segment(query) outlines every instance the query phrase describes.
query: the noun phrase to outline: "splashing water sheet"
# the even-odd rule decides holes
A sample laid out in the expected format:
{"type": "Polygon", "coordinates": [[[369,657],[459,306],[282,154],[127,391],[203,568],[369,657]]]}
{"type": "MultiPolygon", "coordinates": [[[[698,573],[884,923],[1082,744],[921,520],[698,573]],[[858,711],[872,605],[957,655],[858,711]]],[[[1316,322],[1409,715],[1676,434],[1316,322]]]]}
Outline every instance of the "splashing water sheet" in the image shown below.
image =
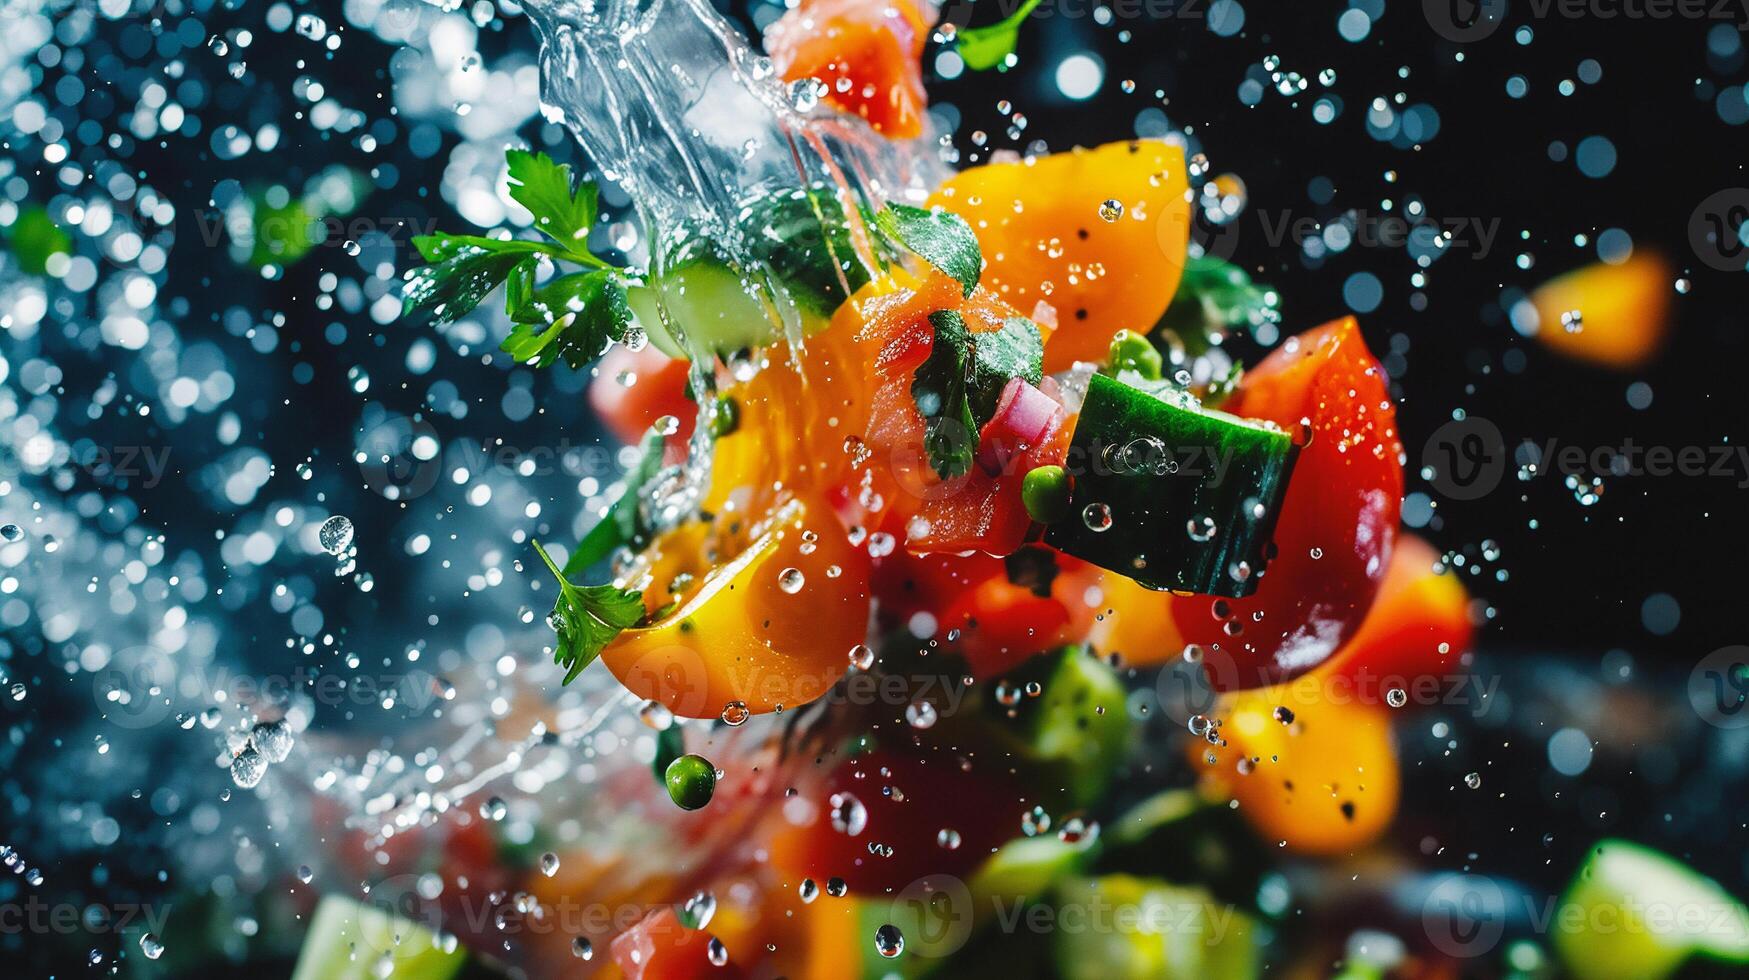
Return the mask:
{"type": "Polygon", "coordinates": [[[948,3],[919,0],[309,0],[17,0],[0,8],[0,959],[25,976],[187,977],[245,970],[298,979],[495,977],[1695,977],[1749,970],[1741,820],[1749,653],[1737,608],[1749,395],[1738,382],[1749,201],[1731,141],[1749,121],[1749,56],[1736,23],[1699,13],[1372,2],[1343,5],[948,3]]]}

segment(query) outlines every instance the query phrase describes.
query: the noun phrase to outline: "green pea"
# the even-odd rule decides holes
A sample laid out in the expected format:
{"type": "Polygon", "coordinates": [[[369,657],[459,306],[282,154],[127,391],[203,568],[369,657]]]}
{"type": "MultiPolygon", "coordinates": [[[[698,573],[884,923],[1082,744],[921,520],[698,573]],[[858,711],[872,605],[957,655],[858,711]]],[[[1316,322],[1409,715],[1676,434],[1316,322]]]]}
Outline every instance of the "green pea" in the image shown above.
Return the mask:
{"type": "Polygon", "coordinates": [[[696,754],[688,754],[679,757],[668,765],[665,775],[665,782],[670,797],[675,804],[685,810],[697,810],[707,805],[713,796],[716,780],[716,771],[712,764],[696,754]]]}
{"type": "Polygon", "coordinates": [[[1069,480],[1062,466],[1048,465],[1029,470],[1024,476],[1021,491],[1023,504],[1032,520],[1047,524],[1061,520],[1067,515],[1069,500],[1069,480]]]}
{"type": "Polygon", "coordinates": [[[1118,331],[1114,336],[1109,351],[1110,370],[1114,375],[1125,370],[1134,371],[1150,381],[1162,379],[1163,360],[1159,352],[1145,336],[1126,329],[1118,331]]]}
{"type": "Polygon", "coordinates": [[[712,434],[719,438],[732,434],[739,428],[740,414],[738,402],[732,397],[724,396],[716,402],[710,425],[712,434]]]}

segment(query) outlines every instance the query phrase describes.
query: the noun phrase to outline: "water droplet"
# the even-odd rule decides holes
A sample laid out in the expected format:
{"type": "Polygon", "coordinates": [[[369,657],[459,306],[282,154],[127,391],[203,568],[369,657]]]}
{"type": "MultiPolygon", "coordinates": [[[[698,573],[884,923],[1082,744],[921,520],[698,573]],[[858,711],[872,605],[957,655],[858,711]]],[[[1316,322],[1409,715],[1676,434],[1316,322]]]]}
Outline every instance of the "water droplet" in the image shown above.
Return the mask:
{"type": "Polygon", "coordinates": [[[866,828],[868,817],[867,809],[856,796],[847,792],[839,792],[831,795],[829,802],[831,809],[831,825],[836,831],[851,836],[857,836],[866,828]]]}
{"type": "Polygon", "coordinates": [[[1035,806],[1023,815],[1022,824],[1023,833],[1028,837],[1034,837],[1049,831],[1052,825],[1052,819],[1042,806],[1035,806]]]}
{"type": "Polygon", "coordinates": [[[1187,522],[1187,532],[1192,542],[1205,543],[1211,540],[1217,529],[1217,525],[1211,517],[1191,517],[1187,522]]]}
{"type": "Polygon", "coordinates": [[[899,956],[904,950],[904,939],[900,930],[892,924],[884,924],[876,930],[874,941],[877,952],[883,957],[892,958],[899,956]]]}
{"type": "Polygon", "coordinates": [[[1097,532],[1103,532],[1109,530],[1113,523],[1111,509],[1107,504],[1095,502],[1087,505],[1082,512],[1082,518],[1085,525],[1091,530],[1097,532]]]}
{"type": "Polygon", "coordinates": [[[723,722],[732,727],[738,727],[746,722],[752,715],[744,701],[735,700],[727,703],[722,710],[720,717],[723,722]]]}
{"type": "Polygon", "coordinates": [[[560,867],[560,859],[556,853],[549,851],[543,854],[540,859],[540,869],[543,875],[550,878],[556,874],[560,867]]]}
{"type": "Polygon", "coordinates": [[[1295,718],[1294,712],[1285,706],[1277,706],[1273,712],[1274,719],[1284,725],[1292,724],[1295,718]]]}
{"type": "Polygon", "coordinates": [[[157,960],[163,955],[165,948],[161,942],[153,933],[142,933],[139,939],[139,945],[143,955],[149,960],[157,960]]]}
{"type": "Polygon", "coordinates": [[[805,575],[798,569],[791,566],[782,570],[779,576],[779,586],[785,593],[796,594],[802,589],[805,583],[805,575]]]}
{"type": "Polygon", "coordinates": [[[952,828],[943,828],[938,831],[936,839],[938,846],[947,850],[956,850],[960,847],[962,840],[960,833],[952,828]]]}
{"type": "Polygon", "coordinates": [[[727,964],[729,957],[728,951],[719,938],[712,936],[707,946],[707,958],[713,966],[721,967],[727,964]]]}
{"type": "Polygon", "coordinates": [[[1058,832],[1058,839],[1064,843],[1072,845],[1088,844],[1097,839],[1100,827],[1097,821],[1086,821],[1079,817],[1071,817],[1063,823],[1058,832]]]}
{"type": "Polygon", "coordinates": [[[798,895],[804,904],[810,904],[818,897],[819,887],[813,878],[804,878],[798,888],[798,895]]]}
{"type": "Polygon", "coordinates": [[[0,537],[9,542],[15,542],[21,540],[23,536],[22,529],[15,523],[7,523],[0,526],[0,537]]]}
{"type": "Polygon", "coordinates": [[[294,738],[289,727],[281,720],[270,723],[258,723],[251,730],[250,741],[269,763],[283,762],[289,755],[293,746],[294,738]]]}
{"type": "Polygon", "coordinates": [[[1464,776],[1464,782],[1467,787],[1473,790],[1479,789],[1482,783],[1482,778],[1478,772],[1470,772],[1464,776]]]}
{"type": "Polygon", "coordinates": [[[717,909],[717,900],[713,892],[706,890],[701,890],[692,895],[682,906],[680,919],[682,924],[691,929],[704,929],[708,926],[717,909]]]}
{"type": "Polygon", "coordinates": [[[318,533],[319,545],[329,554],[338,556],[352,544],[354,537],[354,527],[352,521],[344,515],[335,515],[328,518],[321,526],[318,533]]]}
{"type": "Polygon", "coordinates": [[[300,865],[296,872],[298,880],[304,884],[308,884],[313,880],[314,872],[308,865],[300,865]]]}
{"type": "Polygon", "coordinates": [[[1402,688],[1391,688],[1386,693],[1386,701],[1391,707],[1400,708],[1406,705],[1408,698],[1407,694],[1402,688]]]}
{"type": "Polygon", "coordinates": [[[828,895],[835,898],[840,898],[845,896],[848,891],[847,883],[840,877],[834,877],[829,878],[826,889],[828,895]]]}
{"type": "Polygon", "coordinates": [[[593,958],[593,947],[591,942],[587,938],[579,936],[575,938],[572,943],[572,952],[575,957],[587,961],[593,958]]]}
{"type": "Polygon", "coordinates": [[[488,820],[495,821],[500,821],[504,819],[507,813],[507,805],[503,799],[495,796],[490,798],[481,805],[480,812],[481,816],[488,820]]]}
{"type": "Polygon", "coordinates": [[[851,667],[862,671],[866,671],[872,668],[875,662],[875,652],[869,646],[862,644],[857,644],[850,649],[848,659],[851,667]]]}
{"type": "Polygon", "coordinates": [[[674,716],[671,710],[658,701],[651,700],[646,702],[640,709],[639,714],[640,720],[647,726],[656,731],[665,731],[674,725],[674,716]]]}
{"type": "Polygon", "coordinates": [[[938,721],[938,711],[930,701],[918,700],[908,705],[905,711],[906,720],[914,729],[925,730],[930,728],[938,721]]]}
{"type": "Polygon", "coordinates": [[[1120,201],[1113,199],[1107,199],[1100,204],[1098,212],[1101,219],[1107,222],[1115,222],[1124,214],[1124,208],[1120,201]]]}
{"type": "Polygon", "coordinates": [[[267,769],[267,761],[253,748],[246,748],[233,759],[230,768],[232,779],[239,788],[250,789],[259,784],[267,769]]]}

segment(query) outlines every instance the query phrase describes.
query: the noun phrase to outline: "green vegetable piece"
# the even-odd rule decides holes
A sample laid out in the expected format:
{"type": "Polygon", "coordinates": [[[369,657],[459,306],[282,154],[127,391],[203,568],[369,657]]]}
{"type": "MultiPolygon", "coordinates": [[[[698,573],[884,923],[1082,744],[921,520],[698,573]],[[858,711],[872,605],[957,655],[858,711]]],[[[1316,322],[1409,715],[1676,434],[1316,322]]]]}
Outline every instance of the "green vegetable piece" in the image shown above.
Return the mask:
{"type": "Polygon", "coordinates": [[[1042,337],[1035,323],[1023,317],[1009,317],[1000,330],[969,334],[972,352],[971,396],[975,418],[980,425],[993,416],[1003,390],[1011,379],[1019,378],[1036,387],[1042,381],[1042,337]]]}
{"type": "Polygon", "coordinates": [[[1065,876],[1080,871],[1090,852],[1087,846],[1064,842],[1053,835],[1029,838],[1017,838],[1004,844],[981,865],[968,883],[979,907],[988,908],[994,903],[1007,903],[1048,894],[1053,884],[1065,876]]]}
{"type": "Polygon", "coordinates": [[[641,592],[620,589],[611,585],[579,586],[571,584],[538,541],[533,541],[534,548],[560,585],[560,593],[551,617],[557,637],[554,653],[554,662],[568,668],[563,684],[568,684],[598,657],[604,647],[623,630],[634,626],[645,616],[641,592]]]}
{"type": "Polygon", "coordinates": [[[1092,375],[1066,460],[1072,477],[1069,518],[1048,526],[1046,542],[1060,550],[1129,577],[1148,588],[1237,597],[1254,590],[1297,452],[1287,433],[1214,410],[1197,408],[1190,399],[1160,383],[1145,389],[1101,374],[1092,375]]]}
{"type": "Polygon", "coordinates": [[[594,525],[567,559],[563,572],[565,578],[581,574],[591,566],[605,559],[621,546],[635,547],[647,541],[650,532],[640,506],[640,491],[661,469],[665,438],[652,430],[646,433],[640,445],[638,461],[624,474],[622,493],[610,506],[603,518],[594,525]]]}
{"type": "Polygon", "coordinates": [[[591,181],[584,181],[573,191],[570,166],[557,164],[544,153],[532,154],[525,150],[511,149],[506,152],[510,197],[534,215],[534,227],[559,245],[567,258],[586,264],[603,265],[587,248],[588,234],[597,217],[598,205],[598,187],[591,181]]]}
{"type": "Polygon", "coordinates": [[[1145,336],[1126,329],[1118,331],[1113,338],[1108,359],[1109,372],[1114,376],[1126,371],[1135,373],[1147,380],[1160,380],[1163,375],[1163,360],[1159,352],[1145,336]]]}
{"type": "Polygon", "coordinates": [[[710,420],[710,429],[713,436],[720,438],[732,434],[738,430],[740,422],[740,412],[738,400],[729,396],[724,396],[715,401],[710,420]]]}
{"type": "Polygon", "coordinates": [[[694,753],[681,756],[668,765],[665,771],[664,779],[670,799],[678,806],[688,811],[701,809],[709,803],[713,797],[716,780],[715,767],[709,762],[694,753]]]}
{"type": "Polygon", "coordinates": [[[550,252],[550,247],[539,242],[441,234],[414,237],[413,244],[428,263],[408,271],[403,295],[404,315],[426,314],[436,323],[452,322],[468,314],[494,290],[514,274],[525,276],[532,274],[537,255],[550,252]]]}
{"type": "Polygon", "coordinates": [[[684,736],[680,725],[674,724],[658,733],[656,744],[656,752],[651,765],[657,782],[666,784],[666,775],[671,765],[684,755],[684,736]]]}
{"type": "Polygon", "coordinates": [[[1033,658],[1003,678],[1005,685],[1018,690],[1036,682],[1042,690],[1038,698],[1026,699],[1011,717],[1006,707],[994,712],[993,724],[1016,742],[1019,755],[1046,766],[1051,775],[1040,783],[1061,787],[1064,799],[1047,798],[1043,801],[1048,810],[1092,805],[1100,798],[1129,751],[1130,727],[1124,688],[1112,667],[1077,645],[1033,658]]]}
{"type": "Polygon", "coordinates": [[[1562,898],[1555,917],[1554,946],[1568,972],[1578,980],[1659,980],[1679,972],[1703,974],[1711,970],[1723,975],[1741,975],[1749,964],[1749,910],[1721,886],[1673,857],[1622,839],[1605,839],[1594,847],[1562,898]]]}
{"type": "Polygon", "coordinates": [[[1095,878],[1069,878],[1058,885],[1054,898],[1060,907],[1133,909],[1120,932],[1105,928],[1057,929],[1054,945],[1057,976],[1066,980],[1200,980],[1206,978],[1241,980],[1260,975],[1253,920],[1201,889],[1178,886],[1154,879],[1116,874],[1095,878]]]}
{"type": "Polygon", "coordinates": [[[876,218],[877,228],[889,239],[917,255],[942,272],[960,282],[964,295],[969,297],[977,287],[983,262],[978,240],[969,225],[960,216],[939,208],[927,209],[894,203],[888,205],[876,218]]]}
{"type": "Polygon", "coordinates": [[[31,205],[21,209],[11,226],[3,230],[20,270],[31,275],[41,275],[46,272],[49,259],[56,254],[69,254],[72,249],[72,238],[67,232],[54,223],[47,210],[41,206],[31,205]]]}
{"type": "Polygon", "coordinates": [[[1070,487],[1067,475],[1062,466],[1048,465],[1029,470],[1023,477],[1021,491],[1022,501],[1030,518],[1035,522],[1049,524],[1065,519],[1069,514],[1070,487]]]}
{"type": "Polygon", "coordinates": [[[624,339],[633,320],[624,285],[612,270],[598,270],[559,277],[534,293],[512,316],[519,322],[500,347],[518,361],[543,368],[562,357],[574,369],[581,369],[602,354],[613,341],[624,339]]]}
{"type": "Polygon", "coordinates": [[[1023,21],[1043,0],[1028,0],[1018,10],[998,23],[979,28],[963,28],[954,33],[955,49],[968,68],[979,72],[1004,65],[1017,47],[1019,30],[1023,21]]]}
{"type": "Polygon", "coordinates": [[[1180,788],[1162,791],[1139,802],[1106,824],[1100,840],[1104,847],[1094,870],[1154,875],[1175,883],[1200,885],[1224,901],[1254,908],[1260,881],[1270,869],[1266,855],[1258,852],[1253,834],[1242,818],[1227,806],[1205,801],[1196,790],[1180,788]]]}
{"type": "Polygon", "coordinates": [[[1254,282],[1244,269],[1211,255],[1187,259],[1177,292],[1158,325],[1171,331],[1182,341],[1189,356],[1198,356],[1210,346],[1212,336],[1218,336],[1234,326],[1252,328],[1280,319],[1279,296],[1271,286],[1254,282]]]}
{"type": "Polygon", "coordinates": [[[954,311],[938,311],[928,317],[935,332],[930,354],[915,372],[910,392],[925,423],[924,448],[932,469],[945,480],[969,472],[973,462],[977,428],[968,396],[970,337],[962,318],[954,311]]]}
{"type": "Polygon", "coordinates": [[[396,980],[450,980],[459,976],[470,958],[466,949],[459,946],[441,947],[432,929],[378,907],[364,905],[345,897],[330,895],[320,901],[301,948],[291,980],[374,980],[390,968],[396,980]]]}

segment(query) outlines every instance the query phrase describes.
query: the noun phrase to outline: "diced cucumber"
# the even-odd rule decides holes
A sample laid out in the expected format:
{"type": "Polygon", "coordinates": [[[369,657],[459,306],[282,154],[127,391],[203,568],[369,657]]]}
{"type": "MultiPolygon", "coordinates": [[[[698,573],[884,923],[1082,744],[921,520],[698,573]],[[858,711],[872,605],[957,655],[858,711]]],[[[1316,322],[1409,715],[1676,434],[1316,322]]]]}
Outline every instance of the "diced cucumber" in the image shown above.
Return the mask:
{"type": "Polygon", "coordinates": [[[1258,886],[1269,865],[1242,819],[1227,806],[1210,803],[1193,789],[1164,790],[1137,803],[1107,824],[1101,836],[1105,847],[1094,867],[1102,871],[1123,871],[1156,875],[1172,883],[1202,885],[1220,899],[1253,908],[1258,886]]]}
{"type": "Polygon", "coordinates": [[[981,865],[970,881],[970,888],[978,908],[986,908],[997,902],[1010,903],[1020,900],[1032,900],[1047,894],[1056,881],[1079,870],[1090,854],[1089,847],[1065,842],[1054,836],[1016,838],[1003,845],[981,865]]]}
{"type": "Polygon", "coordinates": [[[1065,465],[1072,478],[1068,517],[1048,526],[1045,540],[1060,550],[1126,576],[1149,588],[1236,597],[1253,591],[1297,451],[1287,433],[1215,410],[1197,408],[1189,399],[1167,400],[1176,393],[1128,372],[1121,380],[1092,374],[1065,465]]]}
{"type": "Polygon", "coordinates": [[[342,896],[324,896],[315,911],[291,980],[369,980],[389,974],[400,980],[452,980],[460,975],[469,958],[466,950],[456,945],[439,946],[438,937],[428,928],[375,907],[364,905],[342,896]]]}
{"type": "Polygon", "coordinates": [[[738,213],[733,245],[726,246],[685,225],[666,236],[675,243],[660,268],[658,280],[628,290],[628,301],[652,343],[672,357],[708,356],[727,357],[735,352],[770,345],[782,338],[783,310],[792,307],[806,337],[823,329],[847,295],[867,282],[870,276],[853,246],[851,231],[835,198],[818,187],[770,193],[753,199],[738,213]],[[675,326],[690,342],[681,344],[675,326]]]}
{"type": "Polygon", "coordinates": [[[1129,749],[1130,724],[1123,685],[1110,665],[1078,647],[1070,647],[1033,658],[999,682],[1017,690],[1037,682],[1042,689],[1038,698],[1024,698],[1013,710],[991,703],[995,726],[1018,742],[1022,756],[1045,765],[1065,794],[1064,799],[1045,798],[1046,809],[1056,812],[1066,805],[1079,808],[1097,801],[1111,781],[1129,749]]]}
{"type": "Polygon", "coordinates": [[[1597,844],[1565,893],[1553,924],[1555,947],[1568,971],[1579,980],[1660,980],[1684,968],[1731,967],[1731,974],[1749,968],[1749,911],[1719,885],[1671,856],[1624,840],[1608,839],[1597,844]]]}
{"type": "Polygon", "coordinates": [[[1259,975],[1251,918],[1201,889],[1175,886],[1161,881],[1127,875],[1112,875],[1096,878],[1070,878],[1054,892],[1058,919],[1054,947],[1057,976],[1070,980],[1202,980],[1206,978],[1238,980],[1259,975]]]}

